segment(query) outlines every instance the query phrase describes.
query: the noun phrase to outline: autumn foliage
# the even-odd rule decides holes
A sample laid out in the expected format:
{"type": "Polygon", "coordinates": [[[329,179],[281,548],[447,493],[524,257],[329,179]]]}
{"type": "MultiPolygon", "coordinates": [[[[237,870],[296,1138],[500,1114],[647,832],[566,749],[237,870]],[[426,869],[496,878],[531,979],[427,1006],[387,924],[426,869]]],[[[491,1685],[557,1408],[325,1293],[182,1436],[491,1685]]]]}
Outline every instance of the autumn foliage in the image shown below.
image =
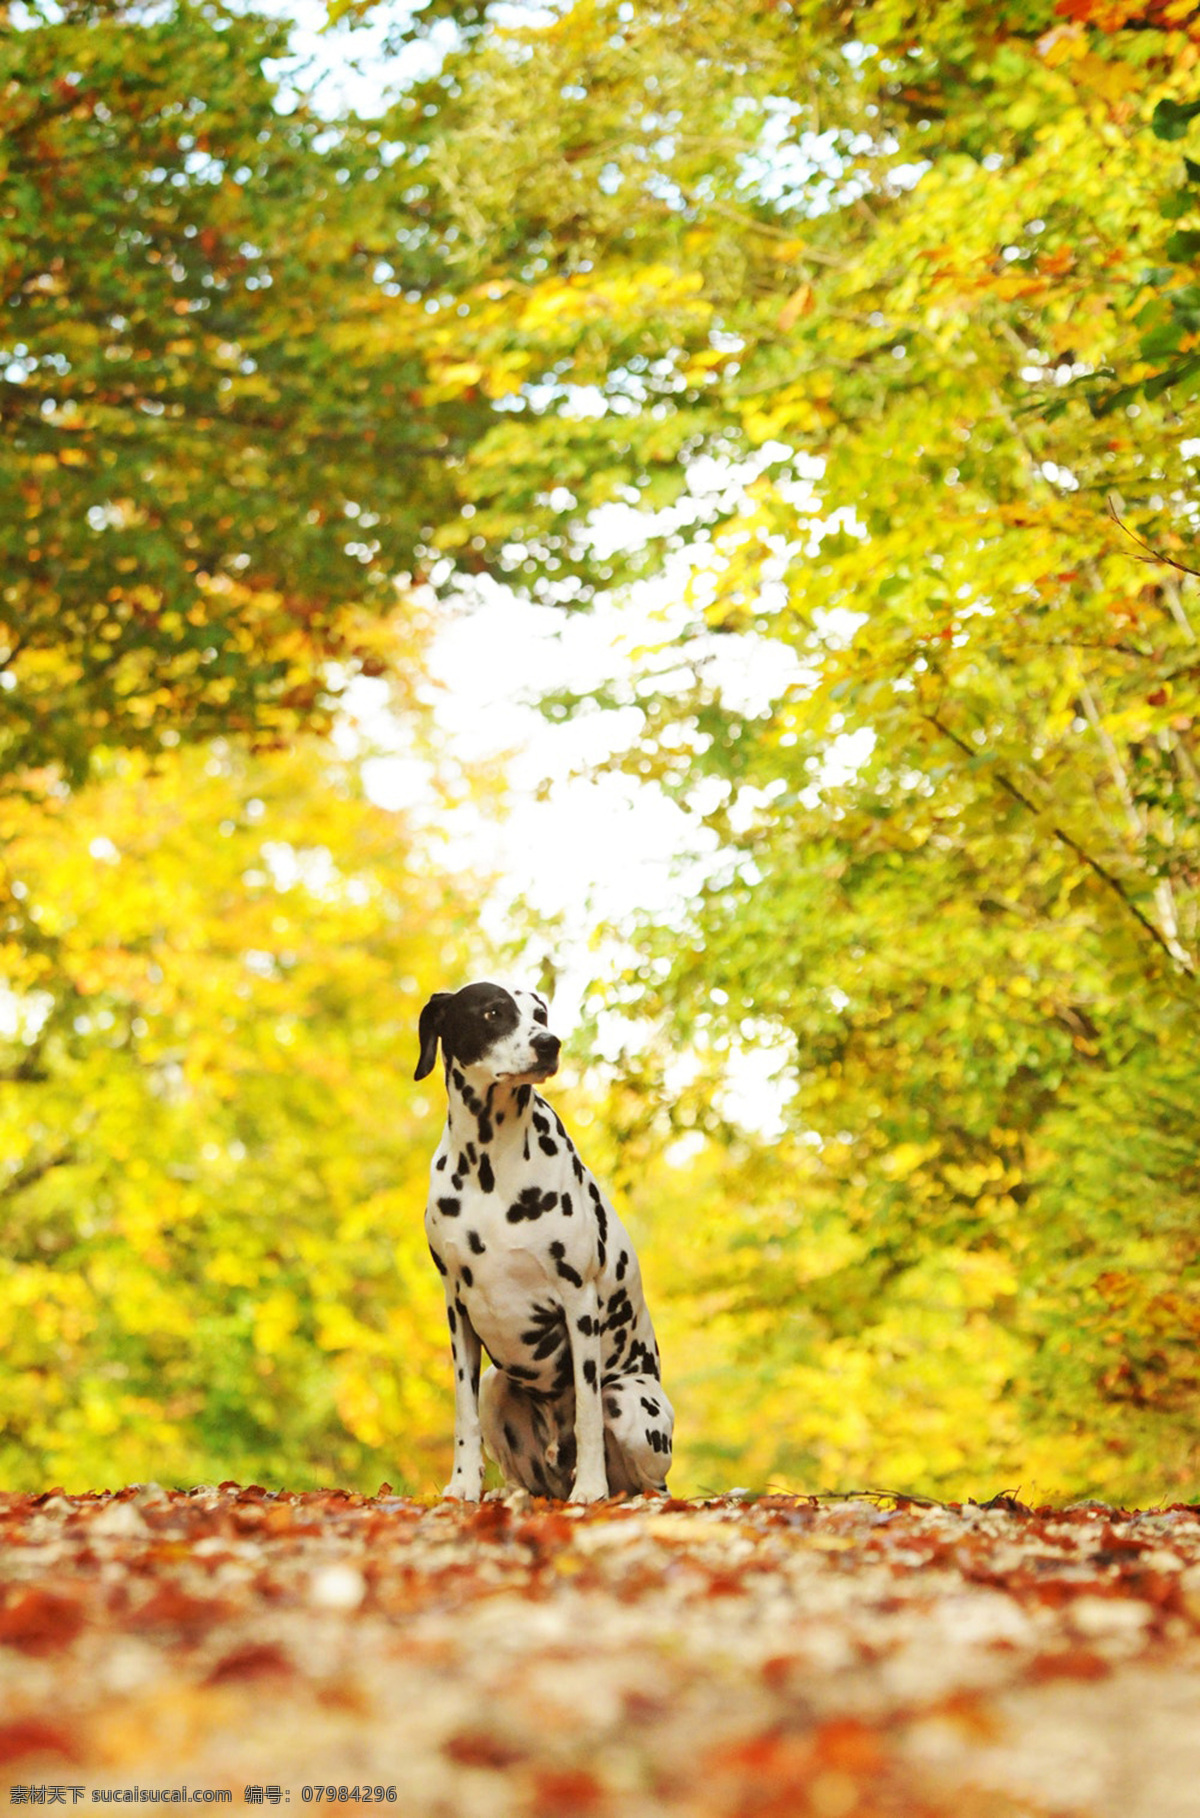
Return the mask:
{"type": "Polygon", "coordinates": [[[557,1507],[523,1495],[478,1507],[331,1491],[294,1494],[227,1482],[181,1494],[146,1485],[114,1496],[7,1498],[0,1504],[0,1540],[17,1565],[0,1601],[0,1786],[228,1788],[239,1807],[273,1784],[281,1803],[377,1803],[421,1813],[490,1811],[530,1818],[627,1818],[676,1813],[705,1818],[1025,1818],[1119,1810],[1134,1818],[1187,1809],[1198,1760],[1188,1667],[1200,1614],[1200,1527],[1195,1510],[1030,1509],[1009,1497],[944,1507],[778,1496],[557,1507]]]}
{"type": "MultiPolygon", "coordinates": [[[[287,27],[238,7],[70,2],[24,8],[0,30],[0,420],[0,1473],[15,1490],[256,1477],[290,1489],[444,1482],[451,1419],[437,1294],[418,1240],[424,1169],[440,1112],[411,1082],[413,1020],[429,990],[522,960],[486,946],[474,881],[441,856],[436,817],[384,812],[364,788],[365,746],[327,740],[351,682],[375,677],[436,782],[500,811],[496,779],[458,777],[430,740],[423,672],[431,636],[471,576],[514,587],[565,613],[646,578],[660,585],[669,633],[636,667],[546,703],[551,715],[619,709],[624,745],[612,763],[678,802],[715,858],[678,912],[631,928],[635,963],[606,965],[590,1004],[628,1019],[623,1063],[577,1069],[561,1100],[595,1167],[617,1183],[637,1231],[680,1421],[679,1490],[886,1488],[964,1498],[1004,1480],[1033,1502],[1090,1492],[1130,1503],[1198,1493],[1200,780],[1196,518],[1200,368],[1200,31],[1192,5],[1108,0],[649,5],[603,0],[494,19],[456,0],[392,21],[376,111],[323,110],[286,65],[287,27]],[[774,1058],[779,1116],[738,1117],[730,1091],[755,1053],[774,1058]]],[[[330,6],[337,37],[383,9],[330,6]]]]}

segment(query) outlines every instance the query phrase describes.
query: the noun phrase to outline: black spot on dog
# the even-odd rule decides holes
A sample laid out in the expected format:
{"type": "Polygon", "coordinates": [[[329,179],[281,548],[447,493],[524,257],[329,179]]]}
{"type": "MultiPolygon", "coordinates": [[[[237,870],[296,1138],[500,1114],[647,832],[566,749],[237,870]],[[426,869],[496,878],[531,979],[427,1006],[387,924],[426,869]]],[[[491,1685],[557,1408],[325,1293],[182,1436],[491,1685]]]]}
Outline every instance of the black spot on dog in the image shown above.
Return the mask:
{"type": "Polygon", "coordinates": [[[490,1159],[487,1155],[482,1154],[479,1161],[479,1182],[481,1190],[485,1193],[491,1193],[495,1186],[495,1179],[490,1159]]]}
{"type": "Polygon", "coordinates": [[[519,1448],[518,1436],[509,1422],[505,1422],[502,1429],[504,1437],[510,1451],[517,1452],[519,1448]]]}
{"type": "Polygon", "coordinates": [[[455,1170],[456,1175],[465,1177],[470,1171],[467,1155],[460,1151],[455,1170]]]}
{"type": "Polygon", "coordinates": [[[604,1408],[605,1412],[610,1418],[615,1419],[619,1417],[622,1411],[619,1399],[614,1396],[609,1396],[604,1399],[604,1408]]]}
{"type": "Polygon", "coordinates": [[[633,1308],[625,1289],[621,1288],[609,1300],[604,1329],[609,1331],[632,1323],[635,1317],[633,1308]]]}
{"type": "Polygon", "coordinates": [[[543,1134],[547,1132],[549,1128],[548,1120],[541,1114],[540,1110],[534,1110],[532,1116],[532,1120],[535,1130],[543,1134]]]}
{"type": "Polygon", "coordinates": [[[535,1361],[544,1361],[555,1353],[566,1340],[565,1316],[560,1305],[552,1303],[544,1306],[535,1306],[531,1315],[531,1327],[522,1333],[522,1341],[531,1347],[535,1361]]]}
{"type": "Polygon", "coordinates": [[[595,1322],[590,1314],[585,1314],[577,1320],[577,1330],[582,1334],[586,1336],[592,1336],[595,1330],[595,1322]]]}
{"type": "Polygon", "coordinates": [[[453,1307],[447,1307],[447,1318],[449,1329],[452,1334],[456,1333],[457,1327],[457,1321],[455,1312],[453,1307]]]}
{"type": "Polygon", "coordinates": [[[606,1245],[608,1230],[607,1218],[597,1186],[592,1181],[589,1185],[589,1193],[593,1203],[593,1210],[597,1226],[597,1252],[599,1264],[602,1270],[606,1263],[606,1245]]]}
{"type": "Polygon", "coordinates": [[[518,1089],[517,1098],[517,1105],[518,1113],[524,1113],[528,1106],[532,1095],[532,1088],[528,1085],[523,1085],[518,1089]]]}
{"type": "Polygon", "coordinates": [[[517,1223],[523,1220],[537,1220],[545,1213],[552,1211],[558,1203],[558,1194],[535,1187],[527,1187],[521,1191],[516,1202],[509,1206],[506,1213],[507,1222],[517,1223]]]}
{"type": "Polygon", "coordinates": [[[623,1281],[628,1264],[628,1255],[626,1251],[622,1250],[619,1255],[615,1271],[617,1281],[623,1281]]]}
{"type": "Polygon", "coordinates": [[[585,1382],[594,1389],[597,1385],[597,1373],[594,1359],[589,1358],[584,1361],[583,1374],[585,1382]]]}
{"type": "Polygon", "coordinates": [[[430,1254],[435,1266],[440,1274],[444,1277],[447,1275],[447,1269],[445,1264],[437,1252],[430,1245],[430,1254]]]}
{"type": "Polygon", "coordinates": [[[577,1180],[582,1183],[584,1175],[583,1167],[578,1154],[573,1155],[573,1167],[577,1180]]]}
{"type": "Polygon", "coordinates": [[[565,1260],[565,1245],[557,1240],[549,1245],[549,1253],[555,1261],[556,1271],[560,1278],[566,1280],[576,1287],[582,1287],[582,1276],[570,1265],[565,1260]]]}
{"type": "Polygon", "coordinates": [[[573,1202],[569,1194],[563,1193],[561,1197],[561,1208],[564,1216],[569,1217],[573,1215],[573,1202]]]}
{"type": "Polygon", "coordinates": [[[558,1152],[557,1145],[547,1136],[541,1136],[539,1139],[539,1147],[544,1154],[548,1156],[555,1156],[558,1152]]]}
{"type": "Polygon", "coordinates": [[[483,1242],[476,1231],[472,1229],[467,1232],[467,1238],[469,1246],[472,1252],[477,1255],[482,1255],[485,1251],[485,1246],[483,1242]]]}
{"type": "Polygon", "coordinates": [[[531,1383],[536,1382],[540,1376],[538,1371],[518,1365],[509,1365],[506,1373],[512,1378],[520,1382],[531,1383]]]}
{"type": "Polygon", "coordinates": [[[656,1417],[660,1411],[657,1403],[645,1397],[640,1397],[641,1405],[652,1417],[656,1417]]]}
{"type": "Polygon", "coordinates": [[[461,1210],[461,1203],[458,1198],[450,1197],[443,1197],[438,1199],[437,1204],[438,1209],[445,1217],[457,1217],[461,1210]]]}
{"type": "Polygon", "coordinates": [[[461,1269],[461,1280],[469,1287],[473,1287],[473,1273],[468,1265],[464,1264],[461,1269]]]}
{"type": "Polygon", "coordinates": [[[437,1171],[443,1171],[447,1164],[447,1158],[445,1154],[441,1154],[437,1159],[435,1166],[437,1171]]]}
{"type": "Polygon", "coordinates": [[[459,1069],[455,1068],[451,1070],[451,1080],[456,1090],[461,1094],[465,1088],[465,1080],[459,1069]]]}

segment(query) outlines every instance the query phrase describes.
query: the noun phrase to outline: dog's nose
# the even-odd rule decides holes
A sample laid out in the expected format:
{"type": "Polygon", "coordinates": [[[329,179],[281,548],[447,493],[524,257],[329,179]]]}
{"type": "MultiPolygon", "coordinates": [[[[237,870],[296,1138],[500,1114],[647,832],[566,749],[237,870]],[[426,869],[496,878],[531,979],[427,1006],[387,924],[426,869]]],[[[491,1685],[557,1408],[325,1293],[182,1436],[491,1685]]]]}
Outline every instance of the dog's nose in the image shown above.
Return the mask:
{"type": "Polygon", "coordinates": [[[547,1032],[538,1031],[532,1038],[532,1045],[536,1054],[541,1061],[548,1063],[557,1061],[561,1047],[560,1039],[556,1036],[547,1032]]]}

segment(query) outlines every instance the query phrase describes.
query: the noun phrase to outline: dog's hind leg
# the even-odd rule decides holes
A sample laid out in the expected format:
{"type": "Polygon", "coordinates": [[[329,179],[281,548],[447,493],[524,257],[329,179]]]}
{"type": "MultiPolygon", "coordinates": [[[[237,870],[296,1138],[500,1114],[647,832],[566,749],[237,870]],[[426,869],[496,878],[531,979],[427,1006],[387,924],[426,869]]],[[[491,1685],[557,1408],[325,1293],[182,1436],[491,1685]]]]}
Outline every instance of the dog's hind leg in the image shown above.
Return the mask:
{"type": "Polygon", "coordinates": [[[610,1494],[628,1493],[639,1494],[647,1490],[665,1490],[667,1473],[672,1460],[673,1409],[657,1378],[645,1374],[606,1377],[603,1385],[602,1400],[605,1428],[605,1447],[610,1494]]]}
{"type": "Polygon", "coordinates": [[[575,1465],[572,1410],[527,1394],[502,1371],[490,1366],[481,1379],[479,1399],[480,1419],[484,1447],[504,1475],[507,1486],[522,1488],[536,1495],[564,1500],[569,1493],[575,1465]]]}

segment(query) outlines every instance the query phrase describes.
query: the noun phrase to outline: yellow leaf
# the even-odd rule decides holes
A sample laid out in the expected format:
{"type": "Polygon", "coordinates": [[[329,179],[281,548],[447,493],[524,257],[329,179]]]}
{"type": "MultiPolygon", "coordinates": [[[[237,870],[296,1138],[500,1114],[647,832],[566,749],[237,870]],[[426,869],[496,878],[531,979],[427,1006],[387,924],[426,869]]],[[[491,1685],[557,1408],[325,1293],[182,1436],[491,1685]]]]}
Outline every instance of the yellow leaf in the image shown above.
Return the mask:
{"type": "Polygon", "coordinates": [[[812,285],[806,282],[797,288],[781,310],[778,320],[778,327],[785,332],[791,329],[797,320],[812,313],[815,303],[815,293],[812,285]]]}

